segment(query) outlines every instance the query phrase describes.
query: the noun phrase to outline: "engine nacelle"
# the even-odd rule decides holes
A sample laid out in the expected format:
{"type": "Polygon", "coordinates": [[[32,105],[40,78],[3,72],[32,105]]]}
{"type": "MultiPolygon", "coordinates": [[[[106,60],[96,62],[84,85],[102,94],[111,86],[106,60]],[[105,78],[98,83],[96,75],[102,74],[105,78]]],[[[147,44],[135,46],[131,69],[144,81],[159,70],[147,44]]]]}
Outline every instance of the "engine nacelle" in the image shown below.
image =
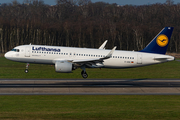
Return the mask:
{"type": "Polygon", "coordinates": [[[73,67],[72,63],[65,61],[58,61],[56,62],[55,63],[55,71],[57,72],[64,73],[68,73],[72,72],[72,67],[73,67]]]}

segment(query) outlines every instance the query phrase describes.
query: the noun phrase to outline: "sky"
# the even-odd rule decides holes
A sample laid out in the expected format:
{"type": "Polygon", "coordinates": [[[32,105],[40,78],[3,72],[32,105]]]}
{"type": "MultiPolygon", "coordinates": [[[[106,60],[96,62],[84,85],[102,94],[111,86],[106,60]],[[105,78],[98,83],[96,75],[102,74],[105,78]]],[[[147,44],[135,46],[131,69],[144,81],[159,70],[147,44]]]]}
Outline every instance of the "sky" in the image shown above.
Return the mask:
{"type": "MultiPolygon", "coordinates": [[[[115,3],[119,5],[128,5],[126,4],[131,5],[143,5],[159,3],[164,3],[167,1],[165,0],[91,0],[93,3],[98,2],[102,1],[100,2],[111,3],[109,4],[115,3]]],[[[45,4],[54,5],[57,3],[55,1],[57,0],[43,0],[45,4]]],[[[6,3],[10,3],[14,0],[0,0],[0,2],[1,4],[6,3]]],[[[174,4],[180,3],[180,0],[173,0],[174,2],[174,4]]],[[[24,0],[16,0],[20,3],[23,3],[24,0]]]]}

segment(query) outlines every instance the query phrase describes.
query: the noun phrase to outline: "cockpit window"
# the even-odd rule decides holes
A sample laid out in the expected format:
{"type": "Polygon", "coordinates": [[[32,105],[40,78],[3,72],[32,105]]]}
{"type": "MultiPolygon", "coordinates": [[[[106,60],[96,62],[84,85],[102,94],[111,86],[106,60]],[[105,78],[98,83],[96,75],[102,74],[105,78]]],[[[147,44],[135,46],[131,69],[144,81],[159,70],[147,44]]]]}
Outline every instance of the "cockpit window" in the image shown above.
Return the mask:
{"type": "Polygon", "coordinates": [[[19,49],[12,49],[11,51],[19,52],[19,49]]]}

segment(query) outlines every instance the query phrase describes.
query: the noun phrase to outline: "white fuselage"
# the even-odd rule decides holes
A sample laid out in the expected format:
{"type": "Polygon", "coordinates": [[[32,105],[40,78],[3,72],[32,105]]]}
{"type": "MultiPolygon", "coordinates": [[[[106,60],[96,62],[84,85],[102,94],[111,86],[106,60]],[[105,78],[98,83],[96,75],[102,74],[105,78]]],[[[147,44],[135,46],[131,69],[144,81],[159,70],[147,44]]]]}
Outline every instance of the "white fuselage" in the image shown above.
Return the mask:
{"type": "MultiPolygon", "coordinates": [[[[55,46],[35,45],[22,45],[14,48],[14,50],[6,53],[5,56],[7,59],[19,62],[31,63],[46,64],[55,64],[56,59],[57,60],[64,60],[69,61],[80,60],[102,58],[106,56],[111,50],[97,49],[82,48],[68,47],[55,46]]],[[[158,54],[154,54],[142,52],[127,51],[115,50],[111,58],[107,59],[105,59],[103,63],[98,65],[97,63],[96,67],[113,68],[124,68],[137,67],[154,64],[170,61],[174,60],[174,57],[167,55],[158,54]],[[157,58],[159,59],[154,59],[157,58]]]]}

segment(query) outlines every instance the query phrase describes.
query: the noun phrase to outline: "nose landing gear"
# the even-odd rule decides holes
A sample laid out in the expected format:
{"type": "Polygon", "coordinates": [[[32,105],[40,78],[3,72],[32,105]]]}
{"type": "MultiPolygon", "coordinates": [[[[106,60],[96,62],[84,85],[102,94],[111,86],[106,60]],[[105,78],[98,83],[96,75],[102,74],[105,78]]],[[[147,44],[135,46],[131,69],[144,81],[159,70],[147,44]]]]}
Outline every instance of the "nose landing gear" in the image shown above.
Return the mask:
{"type": "Polygon", "coordinates": [[[28,62],[26,65],[25,73],[28,73],[29,71],[28,72],[29,64],[28,62]]]}

